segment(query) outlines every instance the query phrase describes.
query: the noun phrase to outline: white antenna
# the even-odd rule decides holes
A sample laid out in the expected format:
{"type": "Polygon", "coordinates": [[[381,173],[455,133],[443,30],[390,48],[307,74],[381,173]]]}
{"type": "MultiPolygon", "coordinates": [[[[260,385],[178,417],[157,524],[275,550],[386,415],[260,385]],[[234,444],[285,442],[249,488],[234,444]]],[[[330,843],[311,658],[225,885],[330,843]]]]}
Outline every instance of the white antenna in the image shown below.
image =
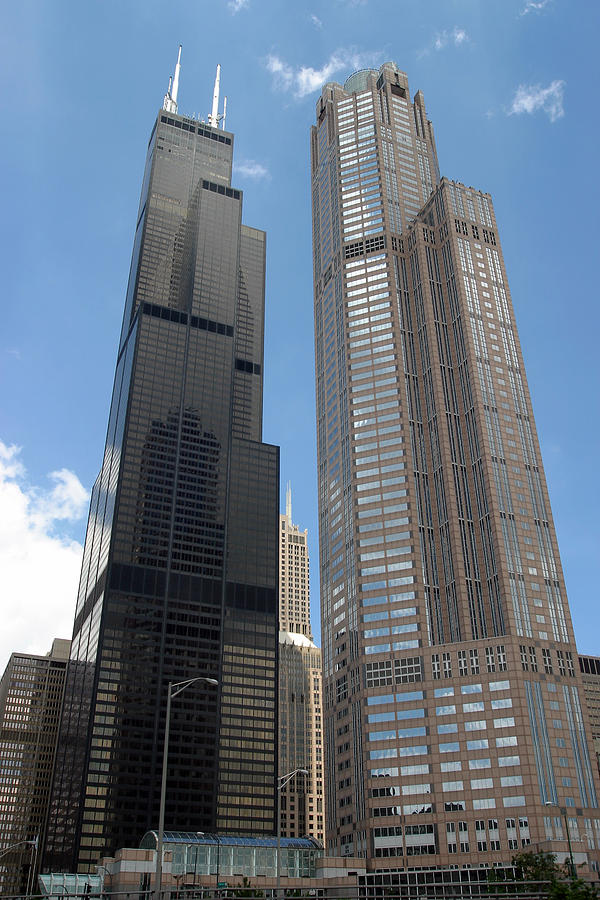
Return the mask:
{"type": "Polygon", "coordinates": [[[225,96],[224,99],[224,104],[222,118],[222,127],[223,131],[225,129],[225,125],[227,106],[227,96],[225,96]]]}
{"type": "Polygon", "coordinates": [[[170,76],[169,79],[169,86],[164,98],[163,105],[163,110],[176,114],[178,110],[177,99],[180,71],[180,64],[182,45],[179,45],[178,57],[174,77],[170,76]]]}
{"type": "Polygon", "coordinates": [[[291,482],[288,481],[286,488],[286,516],[289,520],[291,525],[292,517],[292,501],[291,486],[291,482]]]}
{"type": "Polygon", "coordinates": [[[219,118],[218,111],[220,84],[220,63],[217,66],[212,105],[212,111],[208,118],[208,123],[213,127],[218,128],[219,118]]]}
{"type": "Polygon", "coordinates": [[[180,63],[182,48],[181,43],[179,46],[178,55],[173,82],[172,89],[172,97],[173,103],[177,104],[178,89],[179,85],[180,67],[181,69],[180,63]]]}

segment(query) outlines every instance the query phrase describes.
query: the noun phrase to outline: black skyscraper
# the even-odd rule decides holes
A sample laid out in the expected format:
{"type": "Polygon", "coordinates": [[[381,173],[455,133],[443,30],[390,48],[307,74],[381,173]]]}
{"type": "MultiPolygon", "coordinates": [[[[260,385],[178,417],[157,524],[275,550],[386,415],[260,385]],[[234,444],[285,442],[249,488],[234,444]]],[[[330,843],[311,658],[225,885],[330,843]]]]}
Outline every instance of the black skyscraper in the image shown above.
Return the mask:
{"type": "Polygon", "coordinates": [[[278,448],[261,443],[265,233],[241,224],[242,192],[231,187],[233,135],[219,127],[216,100],[207,125],[176,113],[179,66],[151,134],[142,189],[104,458],[91,500],[43,869],[86,871],[102,855],[123,846],[136,846],[146,830],[157,827],[167,684],[201,675],[219,679],[218,688],[199,681],[172,703],[165,828],[273,834],[275,817],[277,645],[278,448]]]}

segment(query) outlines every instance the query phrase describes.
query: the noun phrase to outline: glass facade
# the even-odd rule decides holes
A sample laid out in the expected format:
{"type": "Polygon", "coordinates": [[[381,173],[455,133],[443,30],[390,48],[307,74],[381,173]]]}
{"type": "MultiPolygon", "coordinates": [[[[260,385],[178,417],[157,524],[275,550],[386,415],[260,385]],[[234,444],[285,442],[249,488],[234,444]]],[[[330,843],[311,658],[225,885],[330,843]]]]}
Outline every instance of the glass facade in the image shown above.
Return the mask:
{"type": "MultiPolygon", "coordinates": [[[[215,875],[221,880],[238,875],[249,877],[277,877],[277,841],[275,837],[259,838],[206,834],[200,836],[192,832],[169,832],[164,834],[164,847],[172,852],[172,872],[175,877],[192,873],[196,876],[215,875]]],[[[323,855],[323,849],[318,841],[310,837],[298,838],[281,837],[281,861],[280,872],[283,877],[298,878],[314,878],[316,874],[316,860],[323,855]]],[[[148,832],[143,838],[140,844],[141,849],[155,850],[157,845],[157,832],[148,832]]]]}
{"type": "Polygon", "coordinates": [[[92,494],[44,862],[45,870],[87,871],[101,855],[138,843],[144,832],[157,825],[168,683],[204,675],[219,680],[218,688],[199,682],[172,702],[166,826],[197,830],[273,833],[275,817],[277,658],[277,559],[279,448],[261,443],[265,234],[242,224],[242,193],[230,185],[234,135],[165,110],[159,113],[148,147],[103,464],[92,494]]]}

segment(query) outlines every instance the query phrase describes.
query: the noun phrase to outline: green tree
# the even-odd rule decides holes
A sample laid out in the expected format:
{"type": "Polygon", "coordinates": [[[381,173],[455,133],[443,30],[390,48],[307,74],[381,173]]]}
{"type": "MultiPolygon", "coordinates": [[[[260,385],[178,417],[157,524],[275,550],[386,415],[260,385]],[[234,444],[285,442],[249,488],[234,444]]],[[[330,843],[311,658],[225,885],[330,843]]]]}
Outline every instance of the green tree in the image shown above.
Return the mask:
{"type": "Polygon", "coordinates": [[[595,886],[588,883],[580,879],[575,879],[568,881],[555,881],[551,887],[549,895],[550,900],[593,900],[598,897],[598,892],[595,886]]]}
{"type": "Polygon", "coordinates": [[[555,854],[543,852],[524,851],[513,856],[512,861],[515,871],[517,880],[532,881],[540,881],[553,882],[563,873],[557,863],[555,854]]]}
{"type": "Polygon", "coordinates": [[[514,856],[512,860],[517,880],[549,883],[547,897],[551,900],[593,900],[598,897],[598,892],[596,887],[580,879],[571,879],[567,870],[557,864],[555,855],[550,853],[529,851],[520,853],[514,856]]]}

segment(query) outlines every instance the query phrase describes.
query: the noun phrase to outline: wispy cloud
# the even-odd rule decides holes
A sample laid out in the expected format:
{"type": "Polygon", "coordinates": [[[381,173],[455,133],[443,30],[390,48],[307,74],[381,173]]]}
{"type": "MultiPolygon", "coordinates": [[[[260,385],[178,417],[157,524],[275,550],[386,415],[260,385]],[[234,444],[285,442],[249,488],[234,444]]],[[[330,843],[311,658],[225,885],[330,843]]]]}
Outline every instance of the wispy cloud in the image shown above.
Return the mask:
{"type": "Polygon", "coordinates": [[[267,168],[262,164],[252,160],[248,160],[244,161],[236,162],[234,166],[234,171],[241,176],[257,180],[264,178],[270,178],[270,174],[267,168]]]}
{"type": "Polygon", "coordinates": [[[508,113],[509,115],[526,113],[531,114],[541,110],[547,114],[552,123],[564,116],[564,109],[563,105],[565,82],[561,80],[555,80],[545,88],[540,85],[520,85],[517,90],[508,113]]]}
{"type": "Polygon", "coordinates": [[[337,73],[342,72],[347,75],[358,69],[378,65],[382,57],[381,51],[371,52],[360,52],[350,48],[336,50],[321,68],[317,69],[305,65],[294,67],[276,55],[269,55],[265,61],[266,68],[273,75],[275,84],[279,89],[290,91],[298,98],[302,98],[318,90],[337,73]]]}
{"type": "Polygon", "coordinates": [[[89,495],[75,474],[64,468],[49,474],[49,485],[42,487],[30,484],[21,457],[21,449],[0,442],[0,593],[3,599],[3,626],[0,632],[0,672],[12,651],[47,653],[54,637],[70,637],[83,547],[69,537],[69,524],[82,518],[86,511],[89,495]]]}
{"type": "Polygon", "coordinates": [[[469,41],[468,35],[465,29],[455,25],[451,31],[446,30],[437,33],[433,43],[433,47],[437,52],[449,45],[459,46],[469,41]]]}
{"type": "Polygon", "coordinates": [[[322,21],[318,16],[314,14],[310,14],[310,21],[316,28],[321,29],[322,29],[323,25],[322,21]]]}
{"type": "Polygon", "coordinates": [[[420,59],[433,51],[440,51],[449,46],[459,47],[468,43],[470,39],[466,30],[462,27],[456,25],[451,29],[446,29],[436,33],[431,43],[417,54],[420,59]]]}
{"type": "Polygon", "coordinates": [[[249,0],[229,0],[227,5],[232,14],[235,14],[241,10],[249,5],[249,0]]]}
{"type": "Polygon", "coordinates": [[[520,12],[520,16],[524,16],[531,12],[535,12],[539,11],[543,9],[549,4],[550,0],[527,0],[524,7],[520,12]]]}

